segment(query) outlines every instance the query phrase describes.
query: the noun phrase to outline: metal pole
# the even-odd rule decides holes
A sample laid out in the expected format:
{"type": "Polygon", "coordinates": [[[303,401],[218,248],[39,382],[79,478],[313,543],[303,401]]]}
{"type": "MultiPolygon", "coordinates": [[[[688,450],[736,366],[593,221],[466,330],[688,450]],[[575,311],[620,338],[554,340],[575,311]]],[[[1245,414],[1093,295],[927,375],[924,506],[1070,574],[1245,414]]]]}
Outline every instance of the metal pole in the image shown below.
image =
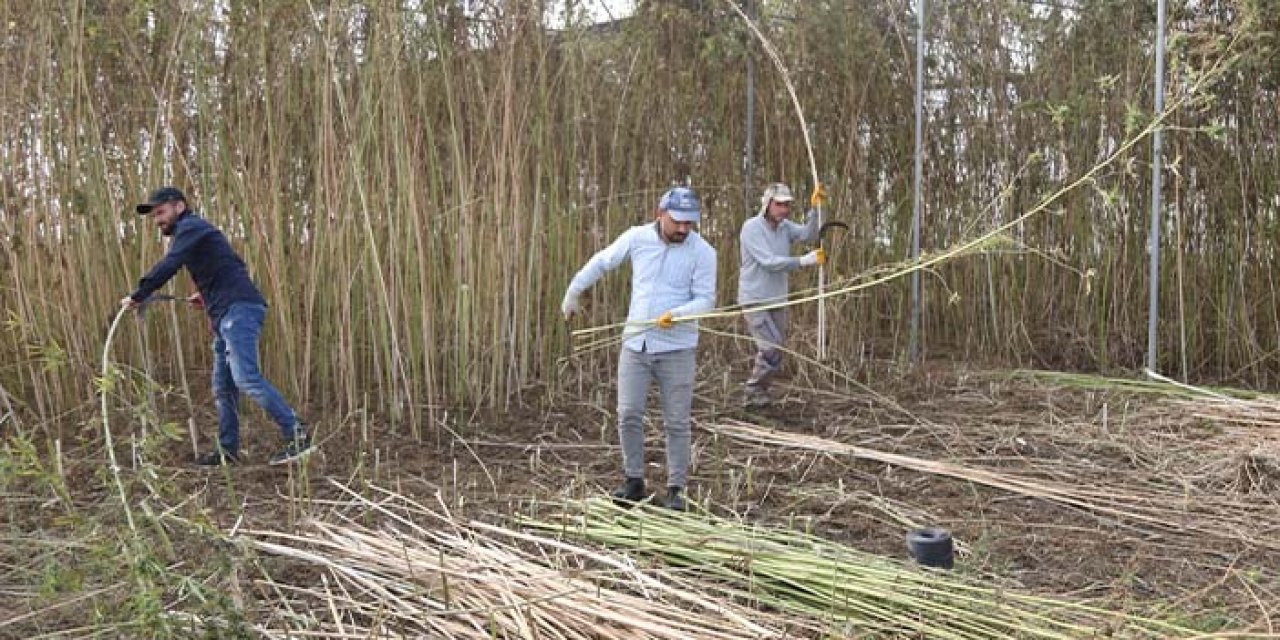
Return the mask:
{"type": "MultiPolygon", "coordinates": [[[[1160,234],[1162,147],[1162,127],[1158,126],[1153,133],[1152,191],[1151,196],[1151,223],[1148,246],[1150,259],[1147,358],[1147,369],[1153,372],[1157,372],[1157,342],[1160,242],[1160,234]]],[[[1156,50],[1155,93],[1155,113],[1158,118],[1164,109],[1164,79],[1165,19],[1166,11],[1165,0],[1158,0],[1158,16],[1156,50]]]]}
{"type": "MultiPolygon", "coordinates": [[[[827,357],[827,327],[825,301],[825,265],[819,263],[817,282],[818,304],[818,361],[825,361],[827,357]]],[[[819,220],[823,220],[821,205],[814,206],[815,214],[819,220]]],[[[818,248],[822,249],[821,236],[819,233],[818,248]]],[[[820,184],[815,184],[814,189],[818,188],[820,184]]]]}
{"type": "MultiPolygon", "coordinates": [[[[753,211],[752,195],[754,131],[755,67],[751,51],[747,48],[746,53],[746,120],[745,125],[746,131],[743,163],[743,180],[744,211],[749,212],[753,211]]],[[[744,0],[744,13],[750,17],[754,15],[752,10],[754,3],[750,0],[744,0]]]]}
{"type": "MultiPolygon", "coordinates": [[[[925,44],[924,35],[926,0],[918,0],[917,17],[915,117],[914,181],[911,258],[914,262],[919,260],[921,240],[921,191],[922,169],[923,111],[923,85],[925,44]]],[[[911,317],[908,354],[910,362],[915,363],[919,357],[919,330],[921,311],[921,283],[919,270],[912,272],[911,281],[911,317]]]]}

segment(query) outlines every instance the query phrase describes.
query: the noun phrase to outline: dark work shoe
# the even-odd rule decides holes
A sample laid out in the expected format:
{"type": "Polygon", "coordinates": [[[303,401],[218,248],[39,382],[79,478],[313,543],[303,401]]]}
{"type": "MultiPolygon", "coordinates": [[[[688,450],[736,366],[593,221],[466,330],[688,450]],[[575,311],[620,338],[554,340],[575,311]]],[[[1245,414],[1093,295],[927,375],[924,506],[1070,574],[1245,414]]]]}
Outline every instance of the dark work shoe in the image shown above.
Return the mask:
{"type": "Polygon", "coordinates": [[[198,456],[195,461],[196,466],[211,467],[236,464],[239,462],[238,456],[235,454],[226,453],[220,450],[216,450],[198,456]]]}
{"type": "Polygon", "coordinates": [[[668,488],[668,492],[665,505],[669,509],[682,512],[686,511],[686,501],[683,495],[683,488],[673,486],[668,488]]]}
{"type": "Polygon", "coordinates": [[[646,497],[645,492],[645,484],[643,478],[629,478],[626,479],[624,484],[612,493],[612,499],[616,505],[629,508],[646,497]]]}
{"type": "Polygon", "coordinates": [[[273,455],[269,460],[269,464],[274,465],[280,465],[294,462],[309,455],[313,450],[309,438],[306,435],[295,438],[286,445],[284,449],[273,455]]]}
{"type": "Polygon", "coordinates": [[[744,407],[748,409],[758,409],[768,407],[772,404],[772,398],[766,390],[756,388],[748,387],[744,399],[744,407]]]}

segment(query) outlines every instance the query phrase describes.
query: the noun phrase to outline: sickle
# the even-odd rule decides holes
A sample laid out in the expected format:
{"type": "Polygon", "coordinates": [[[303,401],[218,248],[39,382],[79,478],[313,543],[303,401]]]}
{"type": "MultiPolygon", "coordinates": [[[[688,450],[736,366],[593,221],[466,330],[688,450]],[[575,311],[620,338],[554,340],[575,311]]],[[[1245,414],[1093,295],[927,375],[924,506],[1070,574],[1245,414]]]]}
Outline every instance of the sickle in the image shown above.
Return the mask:
{"type": "Polygon", "coordinates": [[[139,304],[140,308],[144,306],[158,302],[171,301],[177,300],[175,296],[168,294],[163,294],[157,293],[149,296],[139,304]]]}
{"type": "Polygon", "coordinates": [[[818,243],[821,247],[824,235],[828,230],[834,227],[843,229],[847,231],[849,227],[846,223],[838,221],[829,221],[820,226],[818,233],[818,243]]]}
{"type": "MultiPolygon", "coordinates": [[[[140,321],[144,319],[145,312],[150,305],[159,302],[172,301],[177,300],[175,296],[169,294],[155,293],[150,296],[141,302],[135,309],[136,318],[140,321]]],[[[108,328],[113,324],[116,314],[113,310],[107,324],[108,328]]]]}
{"type": "Polygon", "coordinates": [[[169,294],[154,293],[141,302],[136,308],[136,315],[141,322],[149,306],[159,302],[175,301],[176,297],[169,294]]]}

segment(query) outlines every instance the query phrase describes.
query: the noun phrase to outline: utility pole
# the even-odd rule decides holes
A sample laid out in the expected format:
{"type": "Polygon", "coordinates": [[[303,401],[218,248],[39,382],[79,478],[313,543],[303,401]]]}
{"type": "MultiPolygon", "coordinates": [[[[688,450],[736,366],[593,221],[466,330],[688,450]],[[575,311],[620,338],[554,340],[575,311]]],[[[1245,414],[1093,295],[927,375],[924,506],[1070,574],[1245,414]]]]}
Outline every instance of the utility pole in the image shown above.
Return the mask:
{"type": "MultiPolygon", "coordinates": [[[[746,131],[743,160],[743,185],[744,211],[749,213],[753,209],[751,196],[753,189],[752,181],[754,173],[753,160],[754,133],[755,67],[751,47],[744,48],[746,63],[746,116],[745,127],[746,131]]],[[[743,12],[750,18],[754,19],[753,0],[743,0],[743,12]]],[[[746,37],[750,39],[749,32],[746,37]]]]}
{"type": "MultiPolygon", "coordinates": [[[[1161,200],[1162,188],[1162,125],[1156,127],[1153,133],[1152,185],[1151,200],[1151,223],[1148,246],[1150,259],[1147,358],[1147,369],[1157,373],[1158,347],[1157,342],[1159,278],[1161,200]]],[[[1164,65],[1166,0],[1158,0],[1157,13],[1156,65],[1155,76],[1155,116],[1160,117],[1164,110],[1164,85],[1163,81],[1164,65]]]]}
{"type": "MultiPolygon", "coordinates": [[[[925,24],[926,0],[918,0],[917,17],[915,119],[914,184],[911,250],[912,263],[919,262],[921,249],[921,207],[923,116],[923,89],[925,38],[924,30],[925,24]]],[[[908,353],[909,360],[913,365],[918,361],[920,353],[921,281],[919,270],[914,270],[911,276],[911,311],[908,353]]]]}

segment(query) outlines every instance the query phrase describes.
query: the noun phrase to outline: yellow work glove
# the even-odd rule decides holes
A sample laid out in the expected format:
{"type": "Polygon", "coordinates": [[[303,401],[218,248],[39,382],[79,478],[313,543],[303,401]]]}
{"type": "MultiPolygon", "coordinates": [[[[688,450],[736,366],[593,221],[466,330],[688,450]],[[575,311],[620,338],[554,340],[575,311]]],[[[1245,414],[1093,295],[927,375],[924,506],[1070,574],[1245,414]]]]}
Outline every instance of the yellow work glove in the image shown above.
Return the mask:
{"type": "Polygon", "coordinates": [[[821,266],[825,264],[826,260],[825,249],[819,248],[800,257],[800,264],[802,267],[815,266],[813,265],[821,266]]]}
{"type": "Polygon", "coordinates": [[[824,186],[819,183],[814,188],[810,197],[810,202],[811,208],[821,208],[825,203],[827,196],[824,186]]]}
{"type": "Polygon", "coordinates": [[[673,314],[669,311],[661,315],[656,321],[657,327],[664,329],[671,329],[674,325],[673,314]]]}

